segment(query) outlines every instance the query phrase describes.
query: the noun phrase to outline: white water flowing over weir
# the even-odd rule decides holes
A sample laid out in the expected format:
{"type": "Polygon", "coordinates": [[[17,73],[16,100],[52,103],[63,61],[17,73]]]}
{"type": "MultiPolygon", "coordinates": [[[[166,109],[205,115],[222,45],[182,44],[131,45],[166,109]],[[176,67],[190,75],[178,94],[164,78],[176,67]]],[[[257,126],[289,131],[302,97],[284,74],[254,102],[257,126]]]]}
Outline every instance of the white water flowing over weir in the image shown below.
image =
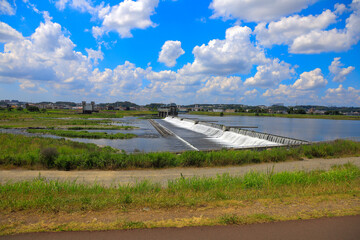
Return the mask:
{"type": "Polygon", "coordinates": [[[174,117],[168,117],[163,120],[177,127],[186,129],[203,134],[210,140],[230,148],[240,148],[255,147],[280,146],[284,144],[282,144],[262,139],[241,134],[231,131],[225,131],[221,129],[203,124],[199,123],[189,119],[185,119],[181,120],[180,118],[174,117]]]}

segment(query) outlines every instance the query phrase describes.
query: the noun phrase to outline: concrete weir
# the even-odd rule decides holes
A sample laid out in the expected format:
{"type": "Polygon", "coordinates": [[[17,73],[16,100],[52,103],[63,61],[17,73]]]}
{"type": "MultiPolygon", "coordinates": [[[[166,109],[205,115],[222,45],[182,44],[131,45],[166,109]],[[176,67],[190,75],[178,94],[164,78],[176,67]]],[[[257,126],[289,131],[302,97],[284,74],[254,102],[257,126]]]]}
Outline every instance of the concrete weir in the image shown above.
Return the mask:
{"type": "Polygon", "coordinates": [[[181,121],[187,124],[191,123],[192,124],[197,125],[197,124],[215,129],[221,130],[221,131],[224,135],[227,132],[234,134],[234,133],[253,138],[260,139],[274,143],[276,143],[276,145],[289,145],[287,146],[300,145],[309,144],[309,142],[307,141],[292,138],[266,133],[259,132],[251,130],[247,130],[239,127],[231,127],[219,124],[208,122],[207,122],[196,120],[195,121],[190,119],[175,117],[168,117],[176,120],[181,121]]]}

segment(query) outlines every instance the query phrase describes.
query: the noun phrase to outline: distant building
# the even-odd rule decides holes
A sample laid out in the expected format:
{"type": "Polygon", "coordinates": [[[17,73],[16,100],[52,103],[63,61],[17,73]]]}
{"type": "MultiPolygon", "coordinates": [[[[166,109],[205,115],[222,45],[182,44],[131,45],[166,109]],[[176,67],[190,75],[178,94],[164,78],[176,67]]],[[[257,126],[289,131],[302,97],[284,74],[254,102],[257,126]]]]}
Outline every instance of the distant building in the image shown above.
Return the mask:
{"type": "Polygon", "coordinates": [[[178,114],[178,109],[176,104],[174,103],[170,103],[172,104],[163,105],[158,108],[158,116],[164,118],[168,116],[177,116],[178,114]]]}
{"type": "Polygon", "coordinates": [[[99,112],[97,111],[96,111],[95,106],[95,102],[93,101],[89,104],[86,103],[86,101],[82,101],[82,104],[83,114],[91,114],[93,112],[99,112]]]}
{"type": "Polygon", "coordinates": [[[224,110],[222,109],[213,109],[213,112],[224,112],[224,110]]]}

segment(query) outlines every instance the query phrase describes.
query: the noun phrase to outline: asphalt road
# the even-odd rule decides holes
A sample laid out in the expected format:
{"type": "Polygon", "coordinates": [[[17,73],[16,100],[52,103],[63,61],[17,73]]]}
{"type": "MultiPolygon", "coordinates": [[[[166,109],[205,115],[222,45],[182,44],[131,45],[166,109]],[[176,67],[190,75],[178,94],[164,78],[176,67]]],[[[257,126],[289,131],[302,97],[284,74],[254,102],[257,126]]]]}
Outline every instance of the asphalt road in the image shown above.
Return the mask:
{"type": "Polygon", "coordinates": [[[37,233],[21,234],[17,235],[0,237],[0,239],[4,239],[15,240],[19,239],[24,240],[34,239],[41,240],[45,239],[60,240],[69,240],[67,239],[78,240],[82,239],[91,240],[119,239],[134,240],[182,240],[186,239],[191,240],[197,240],[201,239],[212,240],[223,240],[221,239],[232,240],[238,239],[245,240],[260,240],[264,239],[269,240],[301,240],[305,239],[328,240],[356,240],[360,239],[360,215],[353,216],[307,220],[280,222],[262,224],[242,225],[221,226],[201,227],[169,228],[145,229],[110,231],[86,232],[69,232],[47,233],[37,233]]]}
{"type": "Polygon", "coordinates": [[[41,176],[47,179],[66,181],[76,181],[79,183],[91,184],[95,182],[107,186],[121,184],[132,184],[144,180],[148,180],[165,185],[167,184],[168,180],[173,180],[179,178],[181,175],[185,177],[213,177],[219,174],[228,173],[233,176],[240,176],[252,170],[262,172],[275,171],[273,172],[304,170],[308,171],[316,169],[329,170],[334,164],[344,164],[350,162],[360,167],[360,157],[351,157],[349,158],[327,159],[312,159],[300,161],[256,164],[243,166],[220,167],[210,168],[173,168],[157,170],[152,169],[136,170],[124,170],[116,171],[98,170],[76,171],[39,170],[0,170],[0,183],[4,184],[9,181],[14,181],[30,180],[35,178],[41,176]]]}

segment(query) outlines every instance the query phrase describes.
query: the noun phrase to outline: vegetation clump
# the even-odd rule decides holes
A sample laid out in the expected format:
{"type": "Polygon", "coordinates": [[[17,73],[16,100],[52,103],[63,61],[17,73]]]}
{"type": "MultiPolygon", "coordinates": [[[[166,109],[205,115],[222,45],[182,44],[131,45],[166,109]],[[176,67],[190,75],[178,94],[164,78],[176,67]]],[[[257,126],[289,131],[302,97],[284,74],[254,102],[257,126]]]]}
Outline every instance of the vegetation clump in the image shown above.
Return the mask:
{"type": "Polygon", "coordinates": [[[132,138],[137,136],[134,134],[129,133],[123,134],[125,133],[119,133],[109,134],[105,132],[97,132],[79,131],[63,130],[43,129],[28,129],[27,131],[30,133],[36,133],[49,134],[63,137],[78,138],[83,138],[104,139],[127,139],[132,138]]]}

